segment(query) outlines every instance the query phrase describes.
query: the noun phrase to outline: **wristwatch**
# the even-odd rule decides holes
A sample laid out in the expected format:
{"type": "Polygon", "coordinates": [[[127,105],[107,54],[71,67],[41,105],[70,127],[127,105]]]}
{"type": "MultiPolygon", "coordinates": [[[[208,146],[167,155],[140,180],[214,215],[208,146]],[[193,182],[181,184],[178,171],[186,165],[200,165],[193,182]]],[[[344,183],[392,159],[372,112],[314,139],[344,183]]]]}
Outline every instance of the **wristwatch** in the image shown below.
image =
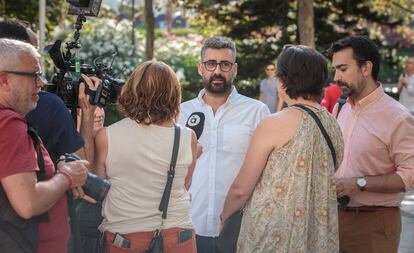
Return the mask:
{"type": "Polygon", "coordinates": [[[367,180],[363,177],[359,178],[358,177],[356,183],[358,187],[360,190],[361,191],[365,191],[365,187],[367,183],[367,180]]]}

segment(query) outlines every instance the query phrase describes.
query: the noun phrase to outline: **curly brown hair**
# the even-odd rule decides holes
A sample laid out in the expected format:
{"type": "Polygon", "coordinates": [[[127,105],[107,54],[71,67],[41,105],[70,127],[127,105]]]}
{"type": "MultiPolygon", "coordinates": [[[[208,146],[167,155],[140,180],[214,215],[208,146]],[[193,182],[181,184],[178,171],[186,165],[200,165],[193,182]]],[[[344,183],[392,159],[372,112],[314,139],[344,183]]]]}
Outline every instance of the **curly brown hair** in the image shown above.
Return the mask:
{"type": "Polygon", "coordinates": [[[170,66],[160,61],[147,61],[138,66],[130,76],[123,88],[120,96],[118,100],[118,108],[128,117],[140,123],[148,125],[151,124],[160,124],[170,120],[176,120],[179,113],[179,108],[181,101],[181,89],[179,81],[175,73],[170,66]]]}

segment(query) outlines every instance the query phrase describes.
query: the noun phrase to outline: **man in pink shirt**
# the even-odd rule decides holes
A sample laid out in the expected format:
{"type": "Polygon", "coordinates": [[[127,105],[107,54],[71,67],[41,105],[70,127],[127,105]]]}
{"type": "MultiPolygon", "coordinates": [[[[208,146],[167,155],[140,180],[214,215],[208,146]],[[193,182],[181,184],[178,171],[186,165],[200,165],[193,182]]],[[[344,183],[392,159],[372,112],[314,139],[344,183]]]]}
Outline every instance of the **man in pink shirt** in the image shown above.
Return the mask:
{"type": "Polygon", "coordinates": [[[380,57],[376,45],[367,38],[359,36],[353,36],[336,41],[331,48],[333,55],[332,64],[335,70],[335,80],[341,88],[343,93],[349,96],[347,102],[342,108],[338,116],[338,121],[343,133],[345,146],[343,162],[336,173],[336,185],[338,197],[348,196],[350,201],[347,205],[339,207],[339,236],[341,253],[357,253],[361,252],[390,253],[397,253],[401,228],[401,220],[399,206],[405,191],[411,190],[414,185],[414,119],[406,108],[384,93],[381,84],[377,81],[380,63],[380,57]]]}

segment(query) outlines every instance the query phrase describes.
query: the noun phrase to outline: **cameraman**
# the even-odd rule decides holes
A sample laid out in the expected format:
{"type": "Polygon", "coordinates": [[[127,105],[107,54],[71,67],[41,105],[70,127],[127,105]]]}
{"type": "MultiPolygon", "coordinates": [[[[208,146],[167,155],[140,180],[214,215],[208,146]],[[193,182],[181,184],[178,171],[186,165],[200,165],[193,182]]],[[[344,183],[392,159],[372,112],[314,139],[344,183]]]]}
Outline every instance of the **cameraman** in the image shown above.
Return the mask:
{"type": "MultiPolygon", "coordinates": [[[[49,233],[66,232],[66,237],[70,236],[68,229],[66,204],[64,192],[73,187],[79,187],[86,181],[88,161],[79,161],[68,163],[60,162],[56,169],[48,153],[41,142],[37,144],[38,136],[30,137],[24,116],[36,107],[40,88],[44,86],[45,82],[41,76],[40,55],[32,45],[20,41],[7,39],[0,39],[0,133],[0,158],[1,162],[0,169],[1,195],[6,195],[11,208],[5,212],[0,212],[2,216],[0,230],[0,248],[2,252],[24,252],[18,247],[30,247],[35,253],[37,249],[36,229],[38,221],[30,218],[44,213],[51,209],[56,209],[60,216],[53,217],[49,215],[49,224],[54,225],[54,230],[47,231],[49,233]],[[24,225],[25,230],[14,226],[17,224],[9,223],[8,215],[10,211],[18,215],[16,219],[24,225]],[[36,172],[42,170],[44,168],[44,181],[39,181],[36,172]],[[16,233],[31,242],[25,246],[25,242],[16,237],[12,238],[16,233]],[[9,233],[11,228],[15,233],[9,233]]],[[[66,252],[66,241],[55,243],[54,252],[66,252]]],[[[39,232],[39,240],[43,235],[39,232]]],[[[43,248],[40,240],[39,248],[43,248]]],[[[1,203],[3,207],[8,203],[1,203]]]]}
{"type": "MultiPolygon", "coordinates": [[[[25,117],[28,123],[37,129],[40,137],[53,162],[55,162],[62,154],[75,152],[80,156],[89,160],[93,153],[88,152],[93,146],[93,114],[95,110],[95,106],[91,106],[87,101],[88,97],[84,94],[84,85],[81,83],[79,94],[79,103],[83,112],[80,130],[82,137],[77,133],[74,122],[68,110],[60,98],[52,93],[42,91],[38,92],[39,98],[36,108],[28,113],[25,117]]],[[[66,246],[68,240],[67,205],[63,201],[49,210],[49,217],[58,219],[63,227],[60,229],[54,229],[54,222],[44,222],[39,224],[39,233],[41,234],[39,252],[43,253],[48,252],[60,252],[60,246],[54,245],[58,243],[66,246]],[[60,210],[64,210],[63,214],[60,210]]],[[[38,44],[36,35],[30,28],[30,24],[24,21],[16,20],[10,20],[6,21],[0,21],[0,38],[11,38],[27,42],[35,46],[38,44]]],[[[91,89],[95,89],[97,85],[100,81],[95,78],[93,83],[88,77],[84,77],[91,89]]],[[[75,188],[73,192],[76,197],[83,194],[75,188]]],[[[69,206],[73,208],[72,197],[67,198],[69,206]]],[[[70,218],[76,220],[74,216],[70,218]]],[[[67,199],[63,196],[62,199],[67,199]]]]}
{"type": "MultiPolygon", "coordinates": [[[[66,153],[72,153],[76,152],[80,157],[90,161],[88,156],[92,153],[89,151],[93,146],[93,116],[94,108],[91,108],[91,113],[84,113],[81,120],[82,124],[80,128],[81,137],[77,131],[73,120],[67,108],[59,97],[52,93],[41,91],[39,94],[39,99],[37,107],[28,113],[25,117],[29,124],[36,129],[51,157],[54,162],[62,155],[66,153]]],[[[0,22],[0,38],[7,38],[14,39],[30,43],[36,48],[38,44],[36,34],[32,31],[28,22],[20,20],[5,20],[0,22]]],[[[90,106],[86,103],[86,108],[81,109],[88,110],[90,106]]]]}

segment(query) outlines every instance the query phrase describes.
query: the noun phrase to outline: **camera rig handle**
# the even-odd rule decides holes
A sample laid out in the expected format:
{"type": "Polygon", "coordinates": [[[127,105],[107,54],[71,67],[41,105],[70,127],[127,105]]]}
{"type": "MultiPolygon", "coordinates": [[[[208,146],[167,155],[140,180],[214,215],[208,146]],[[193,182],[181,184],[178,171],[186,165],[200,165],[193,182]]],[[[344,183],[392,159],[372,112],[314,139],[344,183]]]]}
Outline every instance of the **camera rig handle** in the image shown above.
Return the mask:
{"type": "Polygon", "coordinates": [[[67,42],[66,45],[67,50],[65,56],[66,59],[70,59],[71,58],[71,54],[70,50],[73,49],[80,49],[81,47],[81,45],[79,41],[80,35],[80,30],[82,29],[83,23],[84,22],[86,22],[86,18],[85,15],[81,14],[77,16],[77,20],[75,26],[74,40],[70,42],[67,42]]]}

